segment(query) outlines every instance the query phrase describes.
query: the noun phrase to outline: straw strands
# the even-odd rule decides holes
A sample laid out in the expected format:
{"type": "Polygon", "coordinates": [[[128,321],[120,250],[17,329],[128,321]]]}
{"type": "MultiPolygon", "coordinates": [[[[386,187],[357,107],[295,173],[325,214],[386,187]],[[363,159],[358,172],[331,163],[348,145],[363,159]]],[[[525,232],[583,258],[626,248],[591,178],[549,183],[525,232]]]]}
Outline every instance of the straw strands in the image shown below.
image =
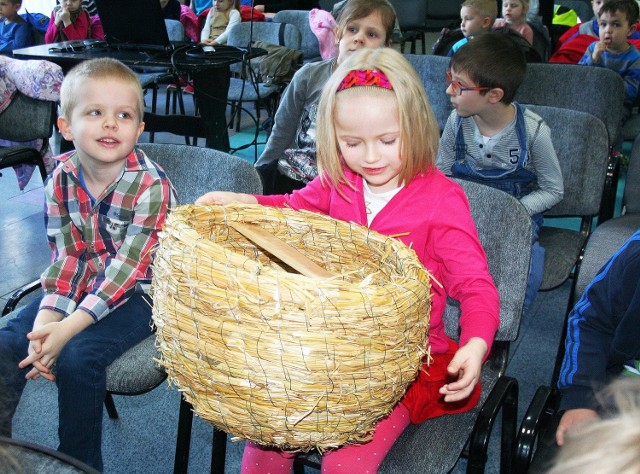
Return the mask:
{"type": "Polygon", "coordinates": [[[323,450],[342,445],[368,441],[377,421],[390,412],[414,379],[426,353],[430,306],[430,276],[411,249],[398,241],[355,224],[339,221],[314,213],[249,205],[181,206],[172,211],[164,227],[154,261],[153,314],[163,366],[199,416],[239,438],[294,451],[323,450]],[[275,235],[336,276],[317,280],[292,272],[285,264],[255,246],[229,225],[235,221],[256,224],[275,235]]]}

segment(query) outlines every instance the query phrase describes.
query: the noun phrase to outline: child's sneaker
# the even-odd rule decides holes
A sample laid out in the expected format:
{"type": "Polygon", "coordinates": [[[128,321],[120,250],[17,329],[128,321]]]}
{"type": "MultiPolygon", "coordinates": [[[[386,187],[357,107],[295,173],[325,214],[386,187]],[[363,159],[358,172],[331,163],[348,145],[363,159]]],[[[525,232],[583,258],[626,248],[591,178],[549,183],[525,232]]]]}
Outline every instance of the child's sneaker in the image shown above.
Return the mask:
{"type": "Polygon", "coordinates": [[[192,85],[193,84],[188,84],[183,88],[183,92],[189,94],[194,94],[194,89],[192,85]]]}

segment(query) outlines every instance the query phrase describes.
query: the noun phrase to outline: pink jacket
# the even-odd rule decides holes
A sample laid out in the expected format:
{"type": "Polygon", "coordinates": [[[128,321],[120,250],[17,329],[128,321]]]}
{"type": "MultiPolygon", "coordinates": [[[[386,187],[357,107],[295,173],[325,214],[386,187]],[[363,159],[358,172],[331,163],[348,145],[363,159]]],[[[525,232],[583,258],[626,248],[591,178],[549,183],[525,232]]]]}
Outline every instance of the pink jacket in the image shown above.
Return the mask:
{"type": "MultiPolygon", "coordinates": [[[[442,353],[448,350],[448,341],[445,335],[443,317],[447,295],[457,299],[461,303],[460,336],[460,345],[464,345],[471,337],[482,337],[490,348],[499,324],[499,296],[488,269],[485,252],[479,241],[466,196],[463,190],[439,171],[434,170],[428,174],[418,175],[399,192],[379,213],[372,222],[370,228],[386,235],[410,232],[399,239],[414,249],[420,260],[444,289],[434,282],[429,336],[432,353],[442,353]]],[[[301,189],[289,195],[271,196],[256,196],[260,204],[281,207],[286,206],[318,212],[342,220],[367,226],[367,217],[363,194],[362,177],[346,169],[346,178],[355,185],[355,191],[343,184],[340,189],[350,201],[340,196],[335,188],[322,184],[318,177],[301,189]]]]}

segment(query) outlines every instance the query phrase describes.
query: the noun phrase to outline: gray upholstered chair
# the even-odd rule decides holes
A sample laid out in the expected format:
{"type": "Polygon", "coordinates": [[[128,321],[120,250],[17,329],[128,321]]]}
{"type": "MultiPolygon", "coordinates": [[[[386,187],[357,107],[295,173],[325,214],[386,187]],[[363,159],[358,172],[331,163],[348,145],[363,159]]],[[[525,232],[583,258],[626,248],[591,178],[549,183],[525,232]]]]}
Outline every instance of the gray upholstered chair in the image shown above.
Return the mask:
{"type": "Polygon", "coordinates": [[[436,117],[440,130],[443,131],[448,118],[453,108],[446,91],[449,84],[446,75],[449,65],[450,58],[445,56],[429,55],[412,55],[404,55],[415,69],[423,83],[431,106],[436,117]]]}
{"type": "MultiPolygon", "coordinates": [[[[623,201],[626,213],[622,216],[611,219],[598,226],[590,236],[572,289],[567,310],[567,316],[577,300],[609,257],[614,254],[629,237],[640,228],[640,157],[639,140],[636,139],[629,168],[623,201]]],[[[556,385],[564,356],[567,318],[557,351],[555,366],[550,382],[550,386],[539,386],[524,416],[517,438],[514,472],[527,472],[530,466],[542,469],[549,456],[547,449],[553,449],[555,442],[555,432],[560,416],[557,410],[560,397],[556,385]]]]}
{"type": "Polygon", "coordinates": [[[52,101],[39,100],[28,97],[17,91],[9,106],[0,114],[0,138],[16,142],[25,142],[37,139],[43,139],[43,144],[40,150],[27,146],[19,145],[0,147],[0,170],[22,164],[32,164],[37,166],[43,180],[48,176],[42,156],[49,146],[49,139],[52,135],[56,116],[56,103],[52,101]]]}
{"type": "MultiPolygon", "coordinates": [[[[273,118],[283,86],[274,84],[268,85],[263,82],[255,82],[255,77],[247,73],[248,69],[240,64],[231,65],[231,70],[241,77],[231,77],[228,94],[228,100],[231,104],[231,117],[229,123],[231,127],[235,119],[237,132],[240,127],[240,114],[243,102],[254,102],[256,112],[256,127],[260,126],[260,106],[265,104],[269,118],[273,118]]],[[[279,23],[275,22],[262,22],[254,23],[244,22],[233,26],[229,33],[227,45],[245,48],[249,47],[251,41],[261,41],[272,44],[284,46],[291,49],[299,50],[301,46],[301,33],[295,25],[279,23]]]]}
{"type": "MultiPolygon", "coordinates": [[[[194,202],[197,197],[213,189],[220,190],[261,194],[262,186],[259,176],[252,165],[241,159],[214,149],[173,144],[140,144],[140,148],[153,160],[163,168],[177,191],[179,203],[186,204],[194,202]]],[[[153,359],[159,357],[155,344],[155,336],[150,336],[127,351],[107,368],[107,395],[105,405],[110,418],[117,418],[117,412],[111,395],[137,395],[148,392],[162,383],[166,378],[166,374],[153,359]]],[[[17,303],[27,293],[41,287],[37,281],[22,289],[19,296],[15,295],[7,304],[0,319],[0,326],[5,325],[7,321],[18,314],[17,303]]],[[[180,425],[190,424],[190,419],[184,420],[181,416],[180,425]]],[[[191,412],[183,407],[181,414],[190,416],[191,412]]],[[[183,430],[183,436],[191,436],[183,430]]]]}
{"type": "Polygon", "coordinates": [[[63,453],[38,445],[28,442],[0,437],[0,472],[7,474],[45,473],[68,474],[98,474],[97,470],[63,453]]]}
{"type": "Polygon", "coordinates": [[[297,27],[301,34],[301,44],[300,48],[303,53],[303,63],[319,61],[322,59],[318,40],[309,25],[309,11],[301,10],[281,10],[275,14],[273,21],[275,22],[291,24],[297,27]]]}
{"type": "Polygon", "coordinates": [[[606,177],[609,156],[607,132],[603,122],[591,114],[554,107],[526,106],[541,116],[550,127],[552,141],[561,166],[564,185],[564,196],[561,202],[545,212],[545,222],[540,232],[540,243],[545,249],[544,275],[541,290],[549,290],[557,287],[569,278],[574,267],[578,262],[601,206],[602,197],[605,193],[606,177]],[[580,230],[553,227],[553,217],[573,217],[580,221],[580,230]]]}
{"type": "MultiPolygon", "coordinates": [[[[509,355],[509,344],[517,338],[528,273],[531,245],[531,221],[524,207],[512,196],[490,187],[467,181],[458,181],[467,194],[480,239],[486,252],[490,270],[499,291],[501,304],[500,325],[489,359],[483,368],[481,381],[483,387],[481,400],[476,408],[466,413],[439,417],[407,428],[390,451],[379,469],[380,473],[404,474],[421,472],[428,473],[450,472],[468,443],[468,472],[482,472],[486,462],[488,439],[498,414],[502,408],[502,422],[501,465],[505,472],[510,468],[517,421],[518,384],[516,379],[504,375],[509,355]]],[[[459,322],[459,307],[454,300],[450,300],[445,311],[445,327],[450,338],[458,339],[459,322]]],[[[303,472],[303,465],[318,467],[319,456],[315,453],[310,455],[299,455],[296,461],[296,472],[303,472]]]]}
{"type": "MultiPolygon", "coordinates": [[[[616,143],[621,132],[621,123],[625,85],[620,75],[606,68],[585,68],[581,65],[567,64],[528,64],[525,78],[516,95],[516,101],[525,104],[532,104],[564,108],[589,113],[600,119],[607,128],[610,148],[616,143]]],[[[619,168],[618,156],[612,153],[609,157],[605,187],[598,219],[599,224],[613,216],[619,168]]]]}

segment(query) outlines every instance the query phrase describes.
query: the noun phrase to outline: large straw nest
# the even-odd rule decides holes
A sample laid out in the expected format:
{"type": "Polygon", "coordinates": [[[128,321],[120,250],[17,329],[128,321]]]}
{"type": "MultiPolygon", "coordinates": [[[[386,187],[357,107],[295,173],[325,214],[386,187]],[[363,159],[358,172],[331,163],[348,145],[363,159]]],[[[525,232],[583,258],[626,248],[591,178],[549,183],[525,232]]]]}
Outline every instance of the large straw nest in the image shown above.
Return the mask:
{"type": "Polygon", "coordinates": [[[430,276],[412,250],[394,238],[383,236],[364,227],[308,212],[244,205],[227,206],[181,206],[172,211],[161,234],[154,264],[153,313],[162,365],[198,415],[239,438],[294,451],[320,450],[370,440],[375,423],[393,409],[417,374],[426,351],[430,306],[430,276]],[[288,271],[286,265],[260,250],[227,224],[233,222],[255,223],[290,244],[336,276],[328,279],[314,279],[288,271]]]}

